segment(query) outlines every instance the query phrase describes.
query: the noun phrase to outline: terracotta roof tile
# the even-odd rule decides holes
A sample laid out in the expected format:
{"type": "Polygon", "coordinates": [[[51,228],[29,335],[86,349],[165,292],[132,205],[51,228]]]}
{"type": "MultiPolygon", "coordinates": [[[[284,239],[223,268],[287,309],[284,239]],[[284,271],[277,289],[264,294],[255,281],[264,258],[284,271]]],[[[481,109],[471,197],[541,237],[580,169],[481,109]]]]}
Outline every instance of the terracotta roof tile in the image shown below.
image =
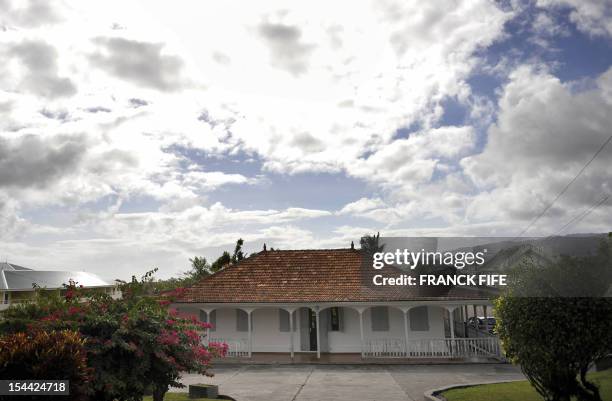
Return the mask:
{"type": "Polygon", "coordinates": [[[265,251],[252,255],[235,265],[231,266],[203,279],[192,287],[188,288],[177,303],[289,303],[314,302],[399,301],[425,299],[487,299],[486,294],[468,289],[443,287],[427,288],[418,288],[405,286],[373,288],[362,284],[361,251],[352,249],[322,249],[320,250],[299,250],[265,251]]]}

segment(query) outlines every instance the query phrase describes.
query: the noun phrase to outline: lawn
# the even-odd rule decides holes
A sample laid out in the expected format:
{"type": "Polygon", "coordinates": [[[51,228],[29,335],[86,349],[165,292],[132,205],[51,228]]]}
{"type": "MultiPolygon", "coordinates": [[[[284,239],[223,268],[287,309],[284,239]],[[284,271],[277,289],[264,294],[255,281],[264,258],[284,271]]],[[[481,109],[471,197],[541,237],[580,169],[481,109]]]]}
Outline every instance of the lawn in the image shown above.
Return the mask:
{"type": "MultiPolygon", "coordinates": [[[[220,401],[218,400],[214,400],[206,398],[202,398],[192,399],[188,397],[188,393],[167,393],[164,398],[164,401],[188,401],[186,400],[193,401],[220,401]]],[[[142,401],[152,401],[152,397],[150,396],[145,396],[142,401]]]]}
{"type": "MultiPolygon", "coordinates": [[[[531,386],[527,381],[520,381],[518,382],[483,385],[446,391],[441,394],[449,401],[542,401],[543,399],[531,386]]],[[[599,386],[603,401],[612,401],[612,369],[600,372],[595,372],[588,374],[590,380],[599,386]]]]}

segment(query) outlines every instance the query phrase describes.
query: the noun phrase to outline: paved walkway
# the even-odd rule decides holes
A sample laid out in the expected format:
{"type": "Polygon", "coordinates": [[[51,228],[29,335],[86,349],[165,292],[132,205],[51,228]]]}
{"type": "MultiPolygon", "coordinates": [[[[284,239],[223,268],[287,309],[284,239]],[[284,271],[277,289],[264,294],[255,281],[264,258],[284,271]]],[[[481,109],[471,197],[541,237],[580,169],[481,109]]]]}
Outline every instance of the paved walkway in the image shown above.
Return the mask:
{"type": "Polygon", "coordinates": [[[267,365],[231,366],[217,367],[213,379],[198,375],[187,375],[182,379],[183,384],[206,383],[218,384],[222,394],[230,395],[240,401],[352,401],[356,400],[369,401],[422,401],[424,392],[430,389],[453,384],[487,381],[520,379],[524,377],[517,368],[506,364],[495,364],[467,365],[337,365],[298,365],[276,366],[267,365]]]}

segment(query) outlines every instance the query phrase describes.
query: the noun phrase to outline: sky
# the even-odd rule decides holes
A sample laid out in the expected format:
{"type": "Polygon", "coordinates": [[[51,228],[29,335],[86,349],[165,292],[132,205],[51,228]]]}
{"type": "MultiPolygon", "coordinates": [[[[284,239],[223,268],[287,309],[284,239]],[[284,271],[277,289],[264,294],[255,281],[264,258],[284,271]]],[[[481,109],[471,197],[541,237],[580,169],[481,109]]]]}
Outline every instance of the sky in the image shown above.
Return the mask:
{"type": "Polygon", "coordinates": [[[528,236],[611,231],[612,196],[612,143],[605,147],[561,196],[555,199],[612,134],[612,4],[611,0],[457,1],[207,1],[92,1],[0,0],[0,259],[33,268],[90,271],[108,279],[127,279],[156,267],[162,279],[189,270],[189,258],[199,255],[212,259],[243,237],[247,252],[257,252],[264,246],[286,249],[347,247],[365,234],[379,232],[386,236],[528,236]]]}

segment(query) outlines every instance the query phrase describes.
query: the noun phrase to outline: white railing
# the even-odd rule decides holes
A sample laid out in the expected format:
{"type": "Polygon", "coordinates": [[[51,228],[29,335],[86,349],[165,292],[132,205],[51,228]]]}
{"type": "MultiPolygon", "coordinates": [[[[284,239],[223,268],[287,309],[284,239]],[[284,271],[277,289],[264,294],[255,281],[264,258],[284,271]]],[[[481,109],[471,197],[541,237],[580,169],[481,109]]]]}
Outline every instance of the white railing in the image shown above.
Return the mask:
{"type": "Polygon", "coordinates": [[[386,338],[388,339],[374,339],[366,340],[364,344],[364,353],[366,357],[405,357],[405,341],[402,339],[386,338]]]}
{"type": "Polygon", "coordinates": [[[244,339],[221,338],[215,337],[211,337],[209,338],[205,338],[204,341],[206,343],[212,342],[221,343],[226,343],[228,346],[226,357],[248,357],[249,353],[248,348],[248,340],[244,339]]]}
{"type": "Polygon", "coordinates": [[[363,353],[365,358],[395,358],[399,357],[408,358],[470,358],[474,357],[491,358],[495,358],[499,359],[503,358],[498,338],[494,337],[481,337],[481,338],[409,339],[407,346],[405,340],[392,338],[388,339],[370,339],[365,341],[363,353]]]}

